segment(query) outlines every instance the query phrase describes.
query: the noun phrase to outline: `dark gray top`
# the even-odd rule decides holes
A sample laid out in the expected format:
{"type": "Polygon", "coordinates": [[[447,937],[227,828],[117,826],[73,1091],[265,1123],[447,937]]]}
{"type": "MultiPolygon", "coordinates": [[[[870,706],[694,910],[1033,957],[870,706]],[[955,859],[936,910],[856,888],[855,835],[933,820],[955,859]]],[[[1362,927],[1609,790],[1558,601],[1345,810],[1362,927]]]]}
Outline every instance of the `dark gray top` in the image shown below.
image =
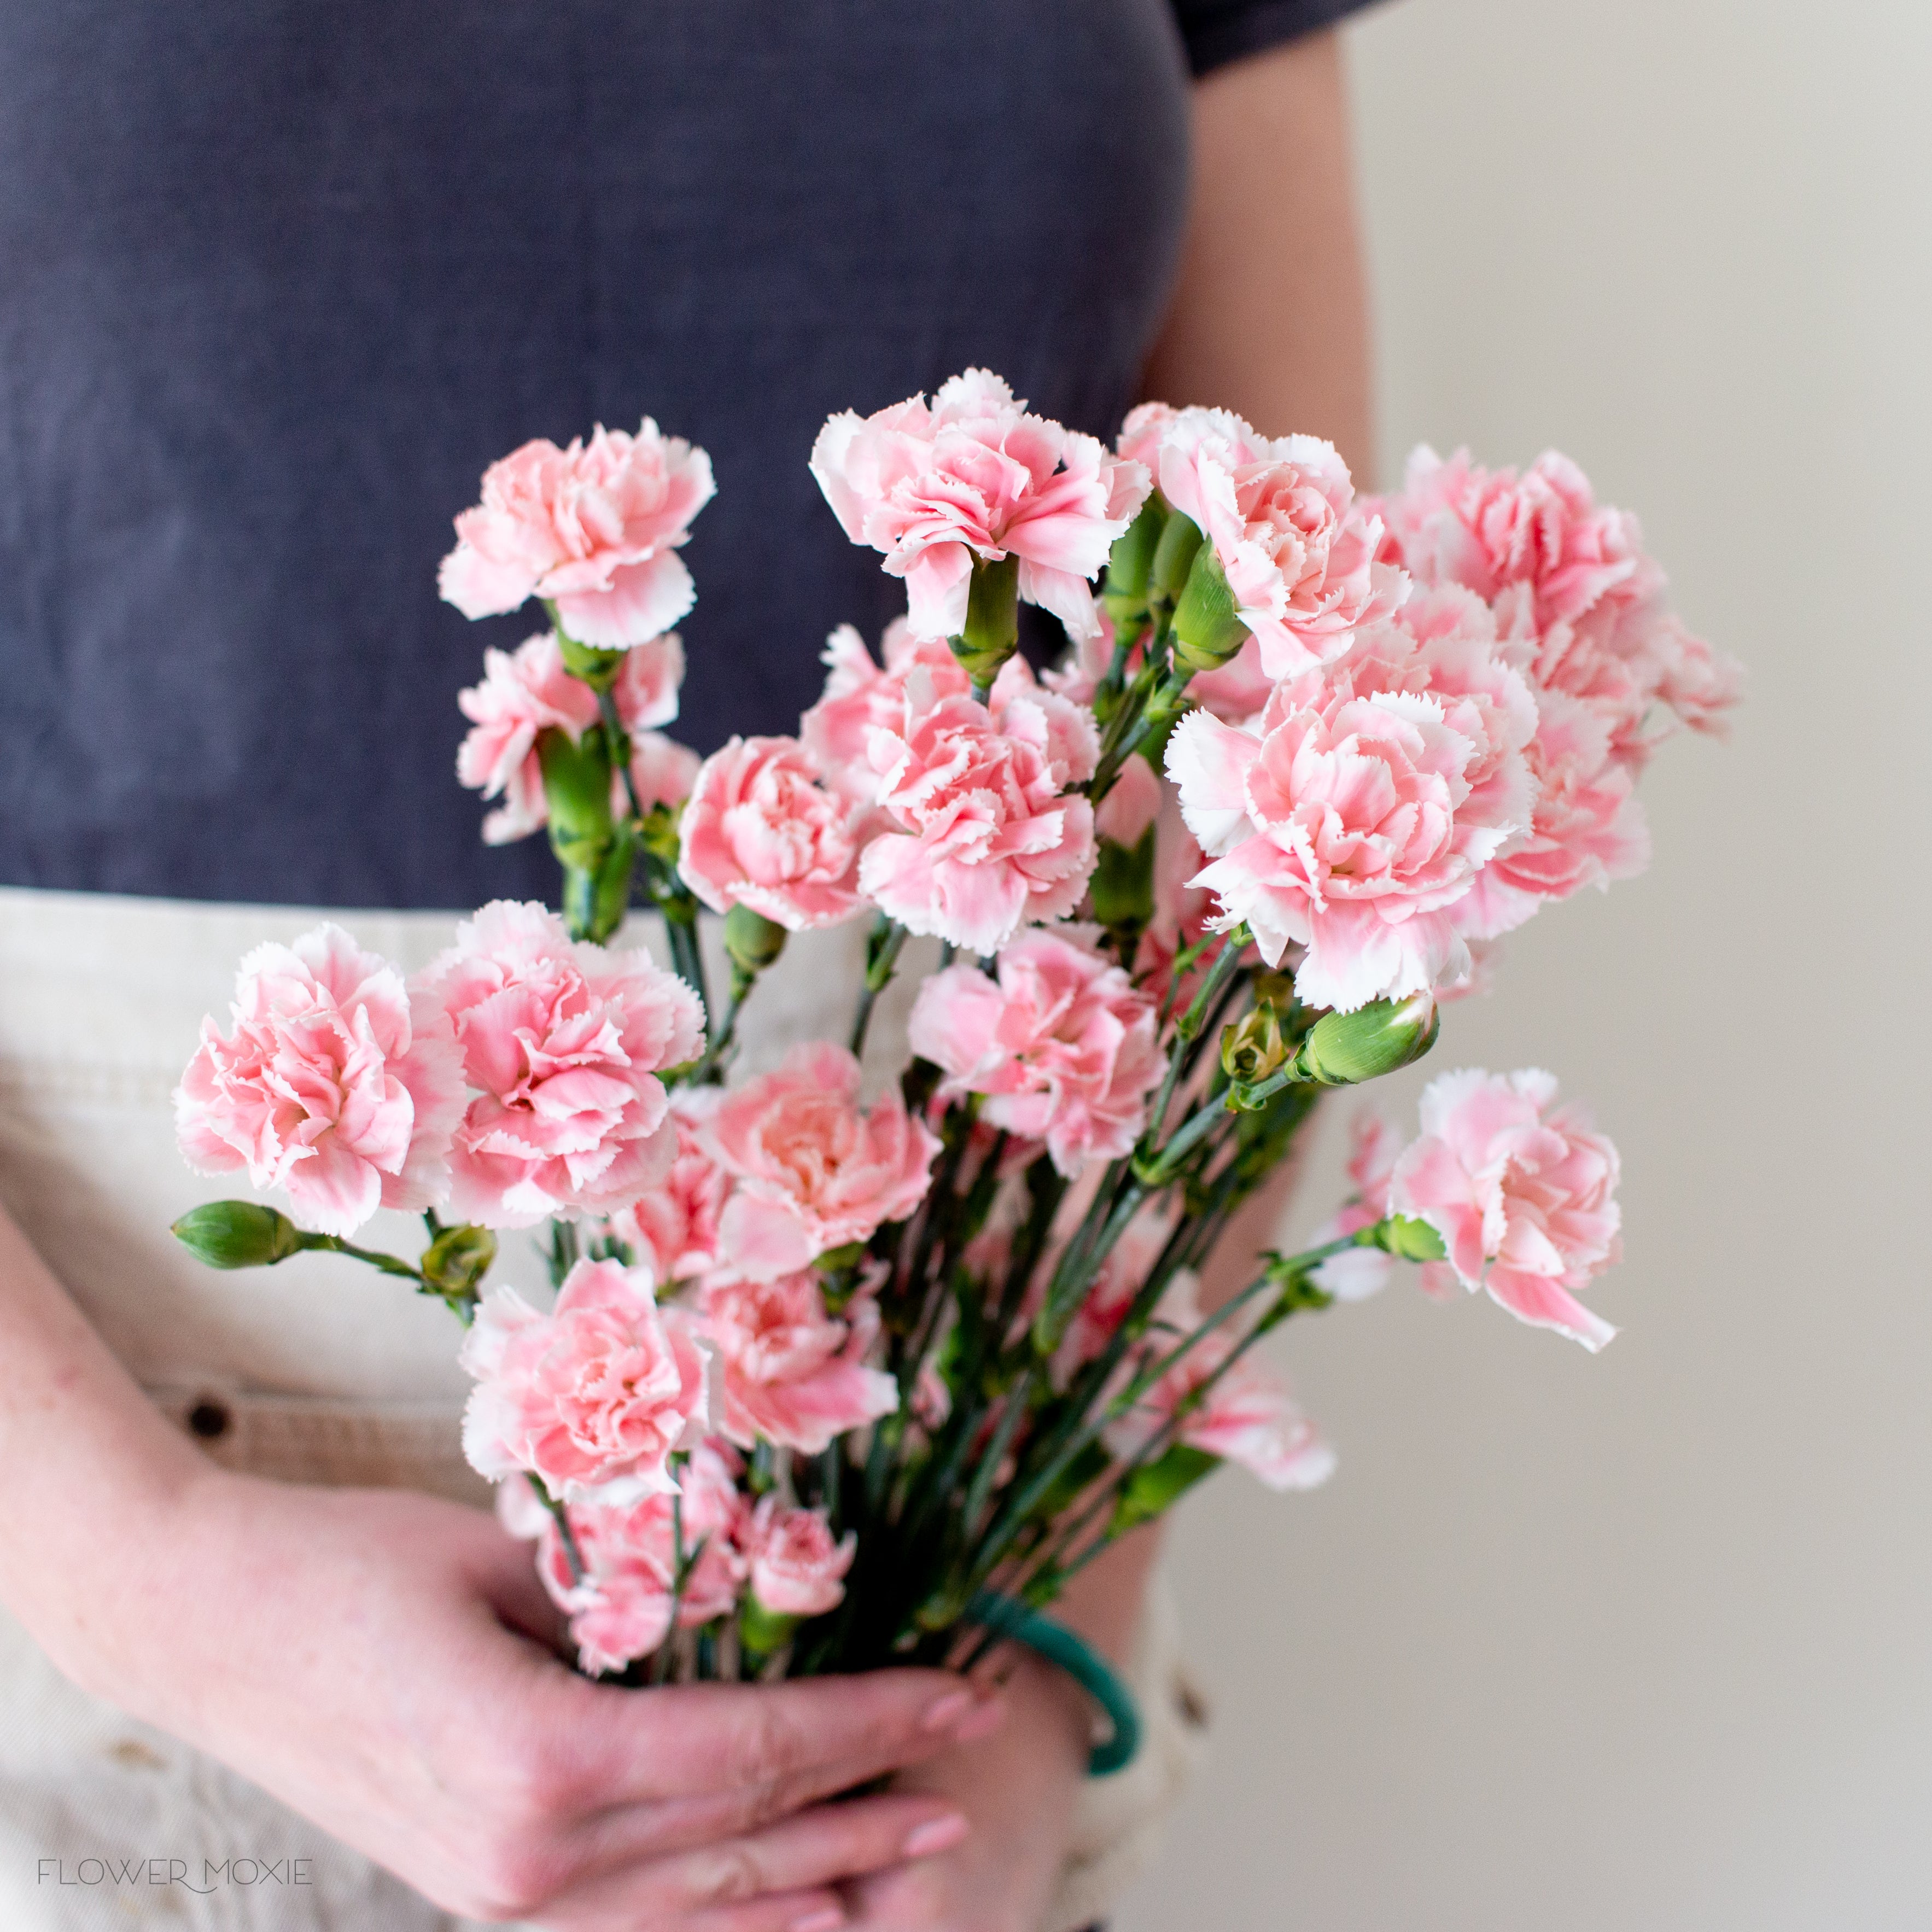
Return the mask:
{"type": "Polygon", "coordinates": [[[553,888],[544,842],[484,848],[478,800],[454,782],[458,688],[477,677],[484,644],[514,644],[535,614],[470,625],[435,596],[435,567],[486,464],[525,440],[656,419],[710,451],[719,487],[685,553],[698,584],[681,736],[707,750],[732,730],[786,730],[816,690],[824,634],[846,619],[874,638],[903,594],[841,535],[806,469],[810,443],[828,411],[877,409],[975,363],[1002,371],[1037,409],[1102,435],[1116,427],[1167,300],[1184,212],[1186,76],[1334,18],[1358,0],[10,0],[0,14],[0,883],[230,900],[453,907],[553,888]]]}

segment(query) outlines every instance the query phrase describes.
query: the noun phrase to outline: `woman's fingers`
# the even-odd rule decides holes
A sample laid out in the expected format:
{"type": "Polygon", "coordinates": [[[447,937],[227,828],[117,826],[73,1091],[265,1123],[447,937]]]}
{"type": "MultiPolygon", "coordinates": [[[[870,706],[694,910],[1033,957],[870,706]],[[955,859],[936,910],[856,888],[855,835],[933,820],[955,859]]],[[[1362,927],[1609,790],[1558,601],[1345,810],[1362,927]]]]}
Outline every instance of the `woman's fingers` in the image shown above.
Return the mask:
{"type": "Polygon", "coordinates": [[[641,1691],[594,1685],[556,1672],[544,1673],[536,1686],[553,1760],[546,1779],[552,1793],[585,1810],[778,1786],[826,1767],[860,1762],[877,1773],[917,1761],[952,1742],[979,1712],[982,1699],[958,1677],[938,1671],[903,1670],[765,1685],[697,1684],[641,1691]]]}
{"type": "Polygon", "coordinates": [[[665,1856],[624,1862],[625,1821],[613,1819],[602,1825],[603,1842],[589,1850],[587,1864],[604,1874],[574,1886],[554,1902],[560,1923],[598,1922],[607,1912],[616,1918],[628,1910],[639,1923],[684,1925],[686,1919],[754,1904],[763,1910],[771,1898],[790,1898],[907,1861],[934,1856],[962,1842],[970,1828],[964,1815],[947,1799],[916,1795],[887,1794],[813,1808],[760,1831],[665,1856]]]}

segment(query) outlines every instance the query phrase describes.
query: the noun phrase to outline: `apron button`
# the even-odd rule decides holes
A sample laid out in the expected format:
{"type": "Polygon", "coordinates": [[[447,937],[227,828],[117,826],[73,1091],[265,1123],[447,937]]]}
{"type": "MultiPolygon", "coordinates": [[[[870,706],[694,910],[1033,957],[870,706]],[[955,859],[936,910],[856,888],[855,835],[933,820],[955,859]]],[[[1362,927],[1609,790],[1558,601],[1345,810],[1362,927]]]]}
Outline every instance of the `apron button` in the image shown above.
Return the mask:
{"type": "Polygon", "coordinates": [[[205,1440],[216,1440],[227,1433],[232,1423],[230,1411],[224,1403],[210,1397],[198,1400],[190,1409],[186,1418],[188,1429],[195,1436],[205,1440]]]}

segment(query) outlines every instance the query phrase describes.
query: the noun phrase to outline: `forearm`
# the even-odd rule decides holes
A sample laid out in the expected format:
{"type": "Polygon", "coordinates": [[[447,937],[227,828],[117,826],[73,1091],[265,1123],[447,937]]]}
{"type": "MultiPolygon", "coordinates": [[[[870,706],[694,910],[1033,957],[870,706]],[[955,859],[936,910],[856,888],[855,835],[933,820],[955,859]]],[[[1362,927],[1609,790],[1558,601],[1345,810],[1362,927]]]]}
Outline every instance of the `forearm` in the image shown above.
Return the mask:
{"type": "Polygon", "coordinates": [[[98,1680],[112,1647],[110,1635],[123,1610],[140,1604],[148,1556],[185,1490],[209,1466],[152,1406],[11,1221],[0,1212],[0,1357],[9,1366],[0,1391],[0,1464],[8,1473],[0,1488],[0,1597],[63,1669],[86,1682],[98,1680]]]}
{"type": "Polygon", "coordinates": [[[1309,432],[1334,441],[1362,488],[1372,483],[1372,412],[1366,290],[1359,240],[1345,72],[1339,35],[1330,30],[1216,70],[1193,93],[1194,184],[1180,285],[1147,374],[1147,393],[1178,405],[1204,404],[1233,408],[1269,435],[1309,432]]]}

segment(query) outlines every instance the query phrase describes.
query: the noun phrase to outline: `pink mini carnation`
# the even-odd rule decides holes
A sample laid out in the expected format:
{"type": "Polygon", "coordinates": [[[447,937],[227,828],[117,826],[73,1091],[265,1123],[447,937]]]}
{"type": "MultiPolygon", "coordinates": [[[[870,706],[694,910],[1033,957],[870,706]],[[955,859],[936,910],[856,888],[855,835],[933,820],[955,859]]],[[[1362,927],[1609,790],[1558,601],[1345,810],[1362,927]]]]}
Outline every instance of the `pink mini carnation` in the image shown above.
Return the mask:
{"type": "Polygon", "coordinates": [[[1411,456],[1402,490],[1378,506],[1388,526],[1384,550],[1423,584],[1459,584],[1496,606],[1504,633],[1523,644],[1522,665],[1538,686],[1584,700],[1599,716],[1620,759],[1641,764],[1648,714],[1661,706],[1700,730],[1718,730],[1738,691],[1738,667],[1687,632],[1666,608],[1664,573],[1643,549],[1636,520],[1628,512],[1597,502],[1583,472],[1558,452],[1547,452],[1526,471],[1482,470],[1462,450],[1445,461],[1425,446],[1411,456]]]}
{"type": "MultiPolygon", "coordinates": [[[[597,698],[590,686],[566,671],[556,634],[547,632],[529,638],[513,653],[486,649],[484,682],[458,693],[458,705],[473,724],[458,752],[458,781],[505,803],[484,820],[483,838],[490,844],[508,843],[542,828],[548,818],[536,741],[544,729],[562,730],[575,742],[600,717],[597,698]]],[[[682,640],[673,632],[627,652],[611,692],[620,720],[634,734],[676,718],[684,668],[682,640]]],[[[637,739],[634,757],[652,777],[668,768],[662,747],[676,754],[681,750],[652,733],[649,740],[637,739]]],[[[614,803],[622,807],[621,782],[614,789],[614,803]]]]}
{"type": "Polygon", "coordinates": [[[868,1238],[883,1223],[905,1218],[923,1198],[940,1142],[922,1124],[909,1117],[896,1086],[867,1112],[859,1106],[860,1066],[850,1052],[828,1042],[796,1047],[778,1069],[730,1094],[704,1126],[704,1144],[735,1183],[721,1221],[721,1240],[728,1265],[745,1276],[770,1281],[807,1266],[822,1252],[868,1238]]]}
{"type": "Polygon", "coordinates": [[[648,1272],[626,1270],[617,1262],[582,1260],[572,1269],[550,1313],[540,1315],[510,1288],[494,1288],[484,1296],[459,1354],[461,1364],[478,1381],[464,1413],[464,1449],[472,1467],[494,1480],[525,1471],[539,1477],[552,1496],[568,1502],[625,1502],[676,1488],[667,1464],[671,1452],[705,1421],[704,1364],[680,1310],[657,1309],[648,1272]]]}
{"type": "Polygon", "coordinates": [[[1284,683],[1251,727],[1238,729],[1199,712],[1182,719],[1166,757],[1187,823],[1212,861],[1192,881],[1216,895],[1220,929],[1246,921],[1264,959],[1277,966],[1290,944],[1306,949],[1295,970],[1300,995],[1310,1004],[1343,1010],[1455,982],[1470,970],[1466,941],[1450,911],[1483,868],[1525,830],[1528,800],[1519,744],[1498,743],[1492,733],[1522,730],[1520,712],[1502,696],[1491,703],[1479,692],[1389,690],[1358,697],[1348,676],[1284,683]]]}
{"type": "Polygon", "coordinates": [[[896,731],[903,722],[908,679],[916,670],[924,673],[932,698],[971,694],[970,679],[943,640],[916,639],[904,618],[889,624],[881,640],[882,664],[874,662],[856,628],[843,624],[830,635],[823,656],[828,673],[820,700],[801,719],[800,738],[829,783],[849,796],[869,803],[876,797],[879,776],[869,760],[868,747],[874,729],[896,731]]]}
{"type": "Polygon", "coordinates": [[[610,1229],[663,1284],[681,1282],[715,1269],[722,1258],[718,1225],[729,1188],[729,1179],[704,1146],[700,1128],[724,1097],[716,1088],[681,1088],[670,1096],[670,1112],[678,1134],[677,1154],[662,1181],[610,1216],[610,1229]]]}
{"type": "MultiPolygon", "coordinates": [[[[1282,1380],[1250,1351],[1231,1366],[1226,1366],[1245,1337],[1237,1322],[1223,1322],[1186,1350],[1126,1415],[1108,1426],[1104,1438],[1113,1454],[1124,1460],[1137,1454],[1187,1404],[1174,1440],[1245,1468],[1276,1491],[1312,1488],[1327,1480],[1335,1467],[1334,1454],[1293,1400],[1282,1380]]],[[[1163,1297],[1150,1332],[1149,1368],[1169,1357],[1202,1324],[1194,1276],[1183,1270],[1163,1297]]],[[[1138,1363],[1123,1374],[1144,1372],[1138,1363]]]]}
{"type": "Polygon", "coordinates": [[[471,619],[513,610],[534,594],[554,604],[563,628],[578,644],[600,649],[629,649],[665,632],[690,609],[695,596],[688,572],[674,550],[686,540],[689,523],[714,492],[709,456],[680,437],[664,437],[648,417],[636,436],[597,428],[587,446],[578,438],[563,450],[542,438],[528,442],[485,471],[480,504],[457,517],[458,547],[443,560],[438,577],[440,594],[471,619]]]}
{"type": "MultiPolygon", "coordinates": [[[[694,787],[701,764],[696,752],[657,732],[642,732],[632,736],[631,781],[641,809],[647,813],[659,803],[674,810],[683,806],[694,787]]],[[[614,815],[621,816],[628,803],[619,778],[614,786],[614,815]]]]}
{"type": "Polygon", "coordinates": [[[1382,530],[1377,518],[1355,506],[1349,471],[1331,444],[1307,435],[1268,439],[1231,411],[1190,407],[1175,412],[1161,425],[1156,478],[1172,507],[1192,520],[1214,546],[1240,616],[1258,643],[1262,668],[1271,678],[1290,676],[1331,660],[1348,646],[1355,626],[1400,604],[1403,589],[1399,574],[1375,562],[1382,530]]]}
{"type": "Polygon", "coordinates": [[[860,889],[883,910],[915,934],[934,935],[978,955],[996,952],[1024,922],[1063,918],[1077,908],[1097,856],[1091,805],[1062,788],[1091,774],[1082,764],[1088,742],[1040,701],[1052,694],[1021,689],[1004,706],[991,711],[965,695],[938,698],[922,673],[909,679],[902,718],[896,728],[872,730],[868,755],[878,778],[878,803],[896,827],[867,844],[860,861],[860,889]]]}
{"type": "Polygon", "coordinates": [[[465,1096],[460,1064],[435,1004],[412,995],[398,970],[327,922],[285,946],[268,944],[250,952],[239,967],[230,1034],[224,1037],[212,1018],[173,1096],[178,1143],[190,1167],[207,1175],[246,1169],[256,1188],[282,1187],[300,1225],[338,1238],[350,1235],[380,1207],[420,1210],[441,1200],[448,1186],[448,1156],[465,1096]]]}
{"type": "Polygon", "coordinates": [[[614,1211],[662,1180],[677,1150],[659,1070],[694,1059],[704,1046],[701,1010],[692,990],[640,952],[616,952],[569,941],[560,919],[541,905],[495,901],[458,928],[457,945],[431,964],[425,982],[452,1024],[470,1084],[480,1090],[456,1131],[452,1201],[458,1215],[492,1226],[523,1227],[558,1213],[614,1211]]]}
{"type": "Polygon", "coordinates": [[[886,571],[906,580],[910,628],[920,638],[946,639],[964,631],[973,560],[1018,556],[1019,596],[1052,611],[1076,638],[1096,628],[1090,583],[1144,500],[1150,480],[1142,466],[1115,458],[1097,440],[1028,412],[1001,378],[976,368],[946,381],[928,404],[921,395],[862,419],[850,410],[829,418],[814,447],[810,466],[848,537],[883,553],[886,571]]]}
{"type": "Polygon", "coordinates": [[[1116,964],[1072,940],[1036,928],[1004,947],[997,962],[997,982],[974,966],[958,964],[923,982],[910,1017],[909,1039],[914,1051],[945,1070],[944,1096],[974,1092],[987,1096],[982,1117],[994,1126],[1045,1144],[1060,1173],[1075,1175],[1090,1159],[1114,1159],[1130,1152],[1144,1125],[1149,1096],[1166,1069],[1156,1036],[1155,1002],[1116,964]]]}
{"type": "Polygon", "coordinates": [[[856,888],[858,857],[854,807],[850,800],[818,784],[820,770],[798,741],[788,737],[736,737],[704,761],[680,820],[680,875],[706,905],[722,914],[740,904],[791,932],[831,926],[852,916],[863,904],[856,888]]]}
{"type": "Polygon", "coordinates": [[[1532,1069],[1503,1077],[1473,1070],[1441,1076],[1425,1090],[1421,1102],[1422,1136],[1403,1154],[1393,1172],[1389,1198],[1392,1211],[1426,1220],[1443,1238],[1448,1258],[1424,1267],[1424,1286],[1440,1294],[1459,1281],[1472,1292],[1479,1287],[1526,1323],[1558,1329],[1595,1352],[1614,1336],[1615,1328],[1574,1299],[1574,1294],[1620,1257],[1618,1154],[1610,1142],[1592,1130],[1586,1113],[1578,1106],[1556,1106],[1557,1084],[1550,1074],[1532,1069]]]}
{"type": "Polygon", "coordinates": [[[748,1538],[752,1594],[763,1608],[773,1614],[806,1617],[820,1616],[836,1607],[844,1595],[844,1580],[856,1554],[856,1532],[835,1543],[824,1510],[782,1507],[775,1496],[766,1496],[756,1507],[748,1538]]]}
{"type": "MultiPolygon", "coordinates": [[[[670,1633],[676,1573],[676,1522],[668,1496],[655,1495],[626,1505],[582,1504],[567,1512],[584,1574],[574,1576],[560,1532],[547,1510],[530,1526],[539,1541],[538,1574],[553,1599],[568,1615],[581,1668],[593,1675],[618,1670],[658,1648],[670,1633]]],[[[726,1445],[706,1442],[693,1451],[680,1486],[686,1573],[676,1618],[680,1628],[697,1628],[732,1613],[750,1570],[744,1547],[751,1521],[750,1508],[736,1486],[739,1461],[726,1445]]]]}
{"type": "Polygon", "coordinates": [[[722,1432],[731,1441],[748,1449],[761,1437],[777,1446],[814,1455],[822,1451],[839,1435],[898,1410],[898,1385],[892,1376],[862,1361],[879,1325],[876,1304],[865,1297],[855,1298],[843,1320],[827,1313],[816,1273],[805,1268],[772,1281],[715,1281],[706,1285],[702,1298],[704,1331],[717,1349],[722,1366],[722,1432]]]}

